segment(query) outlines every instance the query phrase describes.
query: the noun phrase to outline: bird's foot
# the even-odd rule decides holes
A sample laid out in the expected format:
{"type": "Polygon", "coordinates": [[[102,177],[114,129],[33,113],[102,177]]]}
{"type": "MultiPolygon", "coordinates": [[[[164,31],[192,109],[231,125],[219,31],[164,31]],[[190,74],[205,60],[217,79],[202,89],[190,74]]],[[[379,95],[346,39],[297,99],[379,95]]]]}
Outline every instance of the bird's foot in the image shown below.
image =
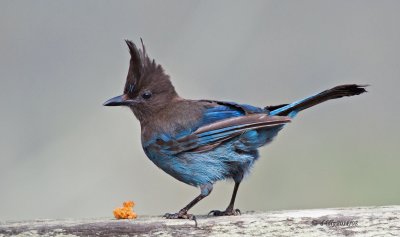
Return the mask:
{"type": "Polygon", "coordinates": [[[197,227],[197,221],[195,216],[191,214],[188,214],[187,211],[183,210],[182,210],[177,213],[167,213],[162,217],[165,217],[167,219],[184,219],[193,220],[195,223],[195,227],[197,227]]]}
{"type": "Polygon", "coordinates": [[[232,216],[241,215],[241,211],[239,209],[235,209],[231,208],[233,209],[226,209],[225,211],[213,210],[208,213],[208,215],[214,214],[212,215],[216,216],[232,216]]]}

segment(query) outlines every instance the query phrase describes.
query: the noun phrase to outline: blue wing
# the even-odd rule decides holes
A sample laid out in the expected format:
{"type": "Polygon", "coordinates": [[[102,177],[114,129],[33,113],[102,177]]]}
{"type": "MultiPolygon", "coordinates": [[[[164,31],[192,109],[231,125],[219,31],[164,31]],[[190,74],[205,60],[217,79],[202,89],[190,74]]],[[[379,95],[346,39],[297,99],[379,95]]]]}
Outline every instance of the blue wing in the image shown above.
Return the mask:
{"type": "Polygon", "coordinates": [[[275,128],[283,124],[290,122],[290,118],[282,116],[270,116],[262,109],[248,105],[242,105],[229,102],[220,102],[217,106],[213,106],[205,110],[203,114],[203,117],[196,129],[188,134],[187,131],[180,134],[185,134],[173,138],[166,135],[159,137],[156,141],[151,143],[152,149],[158,150],[165,154],[177,154],[185,151],[198,152],[206,151],[218,146],[223,142],[236,137],[250,130],[260,129],[275,128]]]}

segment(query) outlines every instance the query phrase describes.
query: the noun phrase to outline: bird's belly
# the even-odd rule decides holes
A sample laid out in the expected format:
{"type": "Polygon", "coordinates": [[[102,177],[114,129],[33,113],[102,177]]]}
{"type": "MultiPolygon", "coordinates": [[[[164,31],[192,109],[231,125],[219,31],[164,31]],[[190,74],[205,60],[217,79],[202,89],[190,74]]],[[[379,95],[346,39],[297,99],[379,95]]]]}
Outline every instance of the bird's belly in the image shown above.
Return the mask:
{"type": "Polygon", "coordinates": [[[258,157],[258,148],[271,142],[283,126],[278,126],[274,128],[253,130],[248,131],[233,139],[225,142],[213,149],[201,152],[183,152],[173,155],[161,149],[154,150],[154,152],[144,149],[145,153],[149,157],[151,161],[164,171],[180,181],[194,186],[198,186],[202,184],[213,183],[219,180],[227,179],[231,178],[235,180],[241,180],[246,175],[253,164],[258,157]]]}
{"type": "Polygon", "coordinates": [[[166,155],[160,156],[160,154],[154,155],[150,153],[146,152],[151,161],[161,169],[175,178],[190,185],[197,186],[202,184],[213,183],[217,181],[231,178],[236,179],[236,178],[240,179],[248,172],[254,161],[258,158],[258,154],[257,150],[247,151],[245,152],[236,150],[232,141],[219,146],[215,149],[203,152],[185,152],[175,155],[166,155]]]}

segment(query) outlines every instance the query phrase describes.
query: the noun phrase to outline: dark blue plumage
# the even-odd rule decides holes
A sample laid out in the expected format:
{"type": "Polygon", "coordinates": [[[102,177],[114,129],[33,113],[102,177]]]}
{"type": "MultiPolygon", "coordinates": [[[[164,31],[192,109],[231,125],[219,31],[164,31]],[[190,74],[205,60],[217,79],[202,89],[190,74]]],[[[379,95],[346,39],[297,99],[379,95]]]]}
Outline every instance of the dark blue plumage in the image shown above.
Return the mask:
{"type": "Polygon", "coordinates": [[[161,66],[157,64],[147,56],[143,43],[140,51],[131,41],[127,41],[131,56],[130,65],[123,95],[108,100],[104,105],[109,106],[128,106],[133,112],[140,122],[142,143],[144,151],[153,163],[176,179],[193,186],[200,187],[202,193],[176,214],[166,214],[166,218],[188,218],[193,220],[194,216],[187,213],[190,208],[211,192],[214,183],[219,180],[230,179],[235,180],[235,187],[230,203],[225,211],[211,211],[216,215],[234,215],[238,213],[234,208],[234,203],[239,184],[259,157],[258,148],[271,142],[285,124],[291,121],[300,111],[328,100],[348,96],[358,95],[366,91],[362,86],[353,84],[338,86],[290,104],[285,104],[260,108],[249,105],[229,102],[206,100],[187,100],[178,96],[168,76],[164,72],[161,66]]]}

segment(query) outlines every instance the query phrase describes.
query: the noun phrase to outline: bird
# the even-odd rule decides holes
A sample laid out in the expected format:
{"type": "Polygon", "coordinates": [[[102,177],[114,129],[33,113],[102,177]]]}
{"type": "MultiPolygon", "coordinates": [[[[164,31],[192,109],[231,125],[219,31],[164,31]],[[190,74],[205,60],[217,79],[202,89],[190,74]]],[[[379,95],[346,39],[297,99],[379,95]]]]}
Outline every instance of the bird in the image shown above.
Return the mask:
{"type": "Polygon", "coordinates": [[[358,95],[366,92],[366,85],[350,84],[339,85],[291,103],[260,107],[233,102],[203,99],[199,100],[185,99],[178,95],[168,75],[160,64],[148,56],[142,38],[140,49],[131,40],[125,40],[129,50],[130,58],[128,73],[122,95],[111,98],[105,102],[103,106],[121,106],[128,107],[139,121],[141,129],[141,143],[145,154],[155,165],[176,179],[182,182],[200,189],[200,194],[176,213],[167,213],[163,216],[168,219],[188,219],[196,221],[196,216],[187,212],[196,204],[211,193],[213,186],[217,181],[228,180],[234,180],[234,186],[230,202],[225,210],[211,210],[208,215],[219,216],[225,216],[238,215],[242,212],[234,206],[239,186],[244,178],[250,173],[251,169],[259,157],[259,148],[272,142],[282,128],[293,120],[299,112],[316,105],[333,99],[358,95]]]}

